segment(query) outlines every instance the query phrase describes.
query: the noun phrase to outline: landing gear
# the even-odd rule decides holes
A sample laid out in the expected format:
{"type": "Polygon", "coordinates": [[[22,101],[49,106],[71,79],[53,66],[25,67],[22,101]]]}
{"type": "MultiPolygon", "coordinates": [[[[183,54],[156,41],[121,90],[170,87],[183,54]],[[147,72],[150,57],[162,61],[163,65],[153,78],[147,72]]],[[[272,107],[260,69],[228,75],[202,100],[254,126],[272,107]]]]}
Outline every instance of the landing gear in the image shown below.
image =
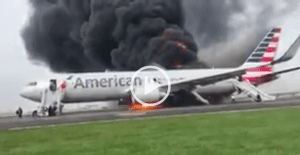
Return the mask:
{"type": "Polygon", "coordinates": [[[223,104],[224,99],[224,95],[209,95],[211,96],[207,96],[207,98],[210,104],[215,105],[223,104]]]}
{"type": "Polygon", "coordinates": [[[255,101],[258,102],[262,102],[261,96],[258,94],[255,101]]]}
{"type": "Polygon", "coordinates": [[[63,106],[64,105],[60,105],[59,108],[59,114],[62,115],[63,113],[62,114],[63,106]]]}
{"type": "Polygon", "coordinates": [[[194,95],[184,90],[180,90],[180,91],[174,93],[174,95],[170,97],[170,100],[169,98],[166,106],[171,107],[189,106],[202,105],[203,103],[198,101],[194,95]]]}
{"type": "Polygon", "coordinates": [[[38,114],[36,109],[34,112],[33,110],[32,117],[38,117],[38,114]]]}
{"type": "Polygon", "coordinates": [[[236,103],[236,100],[234,96],[231,96],[231,103],[236,103]]]}
{"type": "Polygon", "coordinates": [[[51,105],[48,109],[49,116],[56,116],[55,110],[56,110],[55,106],[53,109],[51,105]]]}

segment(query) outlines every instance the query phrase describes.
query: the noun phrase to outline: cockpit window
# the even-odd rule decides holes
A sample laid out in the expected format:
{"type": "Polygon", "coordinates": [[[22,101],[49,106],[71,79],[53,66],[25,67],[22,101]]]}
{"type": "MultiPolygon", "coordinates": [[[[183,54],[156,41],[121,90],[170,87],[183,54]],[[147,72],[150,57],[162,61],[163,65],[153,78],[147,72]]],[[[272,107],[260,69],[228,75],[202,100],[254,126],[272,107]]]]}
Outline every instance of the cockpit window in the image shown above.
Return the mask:
{"type": "Polygon", "coordinates": [[[66,79],[69,80],[70,80],[74,77],[72,76],[70,76],[66,79]]]}
{"type": "Polygon", "coordinates": [[[29,86],[36,86],[37,84],[37,82],[32,82],[27,85],[29,86]]]}

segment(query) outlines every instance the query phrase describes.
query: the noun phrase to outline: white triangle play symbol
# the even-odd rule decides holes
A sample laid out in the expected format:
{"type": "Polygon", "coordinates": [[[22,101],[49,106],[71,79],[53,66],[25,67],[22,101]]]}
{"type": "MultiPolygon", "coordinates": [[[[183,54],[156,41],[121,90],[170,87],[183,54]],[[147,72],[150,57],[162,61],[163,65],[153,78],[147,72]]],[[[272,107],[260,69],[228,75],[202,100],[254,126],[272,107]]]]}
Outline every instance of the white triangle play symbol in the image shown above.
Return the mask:
{"type": "Polygon", "coordinates": [[[145,77],[145,84],[144,91],[145,95],[146,95],[155,90],[156,89],[158,89],[161,85],[155,81],[153,79],[146,76],[145,77]]]}

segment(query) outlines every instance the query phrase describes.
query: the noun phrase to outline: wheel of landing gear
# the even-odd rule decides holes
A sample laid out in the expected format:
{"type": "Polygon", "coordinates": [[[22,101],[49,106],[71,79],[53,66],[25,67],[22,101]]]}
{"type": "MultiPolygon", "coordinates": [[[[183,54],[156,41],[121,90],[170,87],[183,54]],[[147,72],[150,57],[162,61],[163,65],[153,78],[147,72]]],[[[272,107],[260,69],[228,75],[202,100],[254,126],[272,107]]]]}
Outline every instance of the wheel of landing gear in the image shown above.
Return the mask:
{"type": "Polygon", "coordinates": [[[56,114],[53,108],[50,106],[48,110],[49,116],[56,116],[56,114]]]}
{"type": "Polygon", "coordinates": [[[237,102],[236,101],[235,99],[232,99],[232,102],[233,104],[237,102]]]}
{"type": "Polygon", "coordinates": [[[184,90],[180,90],[180,91],[174,93],[174,95],[171,100],[169,104],[171,104],[168,106],[172,107],[189,106],[197,105],[201,105],[202,103],[196,100],[196,97],[190,93],[184,90]]]}
{"type": "Polygon", "coordinates": [[[261,102],[262,100],[260,95],[257,95],[257,99],[256,100],[257,102],[261,102]]]}
{"type": "Polygon", "coordinates": [[[62,114],[63,107],[61,105],[59,108],[59,114],[62,115],[63,113],[62,114]]]}
{"type": "Polygon", "coordinates": [[[37,116],[37,111],[35,110],[34,112],[33,110],[32,117],[37,117],[38,115],[37,116]]]}
{"type": "Polygon", "coordinates": [[[221,95],[210,95],[208,98],[209,103],[213,105],[216,105],[224,103],[223,102],[224,97],[221,95]]]}

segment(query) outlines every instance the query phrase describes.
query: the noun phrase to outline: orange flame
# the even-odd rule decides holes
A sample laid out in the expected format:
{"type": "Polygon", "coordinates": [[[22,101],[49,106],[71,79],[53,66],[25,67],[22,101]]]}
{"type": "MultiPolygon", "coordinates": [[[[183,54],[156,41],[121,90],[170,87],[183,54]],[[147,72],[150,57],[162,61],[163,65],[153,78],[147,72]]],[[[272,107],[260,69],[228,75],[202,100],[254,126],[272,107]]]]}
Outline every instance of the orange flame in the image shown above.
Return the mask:
{"type": "Polygon", "coordinates": [[[142,104],[138,103],[133,103],[131,99],[131,97],[128,97],[126,100],[127,105],[128,105],[130,110],[132,111],[141,112],[145,112],[157,109],[161,109],[164,108],[164,103],[161,104],[156,106],[146,106],[142,104]]]}
{"type": "Polygon", "coordinates": [[[140,111],[144,112],[153,110],[157,109],[161,109],[164,107],[160,105],[156,106],[146,106],[141,104],[135,103],[134,103],[129,106],[130,110],[136,111],[140,111]]]}

